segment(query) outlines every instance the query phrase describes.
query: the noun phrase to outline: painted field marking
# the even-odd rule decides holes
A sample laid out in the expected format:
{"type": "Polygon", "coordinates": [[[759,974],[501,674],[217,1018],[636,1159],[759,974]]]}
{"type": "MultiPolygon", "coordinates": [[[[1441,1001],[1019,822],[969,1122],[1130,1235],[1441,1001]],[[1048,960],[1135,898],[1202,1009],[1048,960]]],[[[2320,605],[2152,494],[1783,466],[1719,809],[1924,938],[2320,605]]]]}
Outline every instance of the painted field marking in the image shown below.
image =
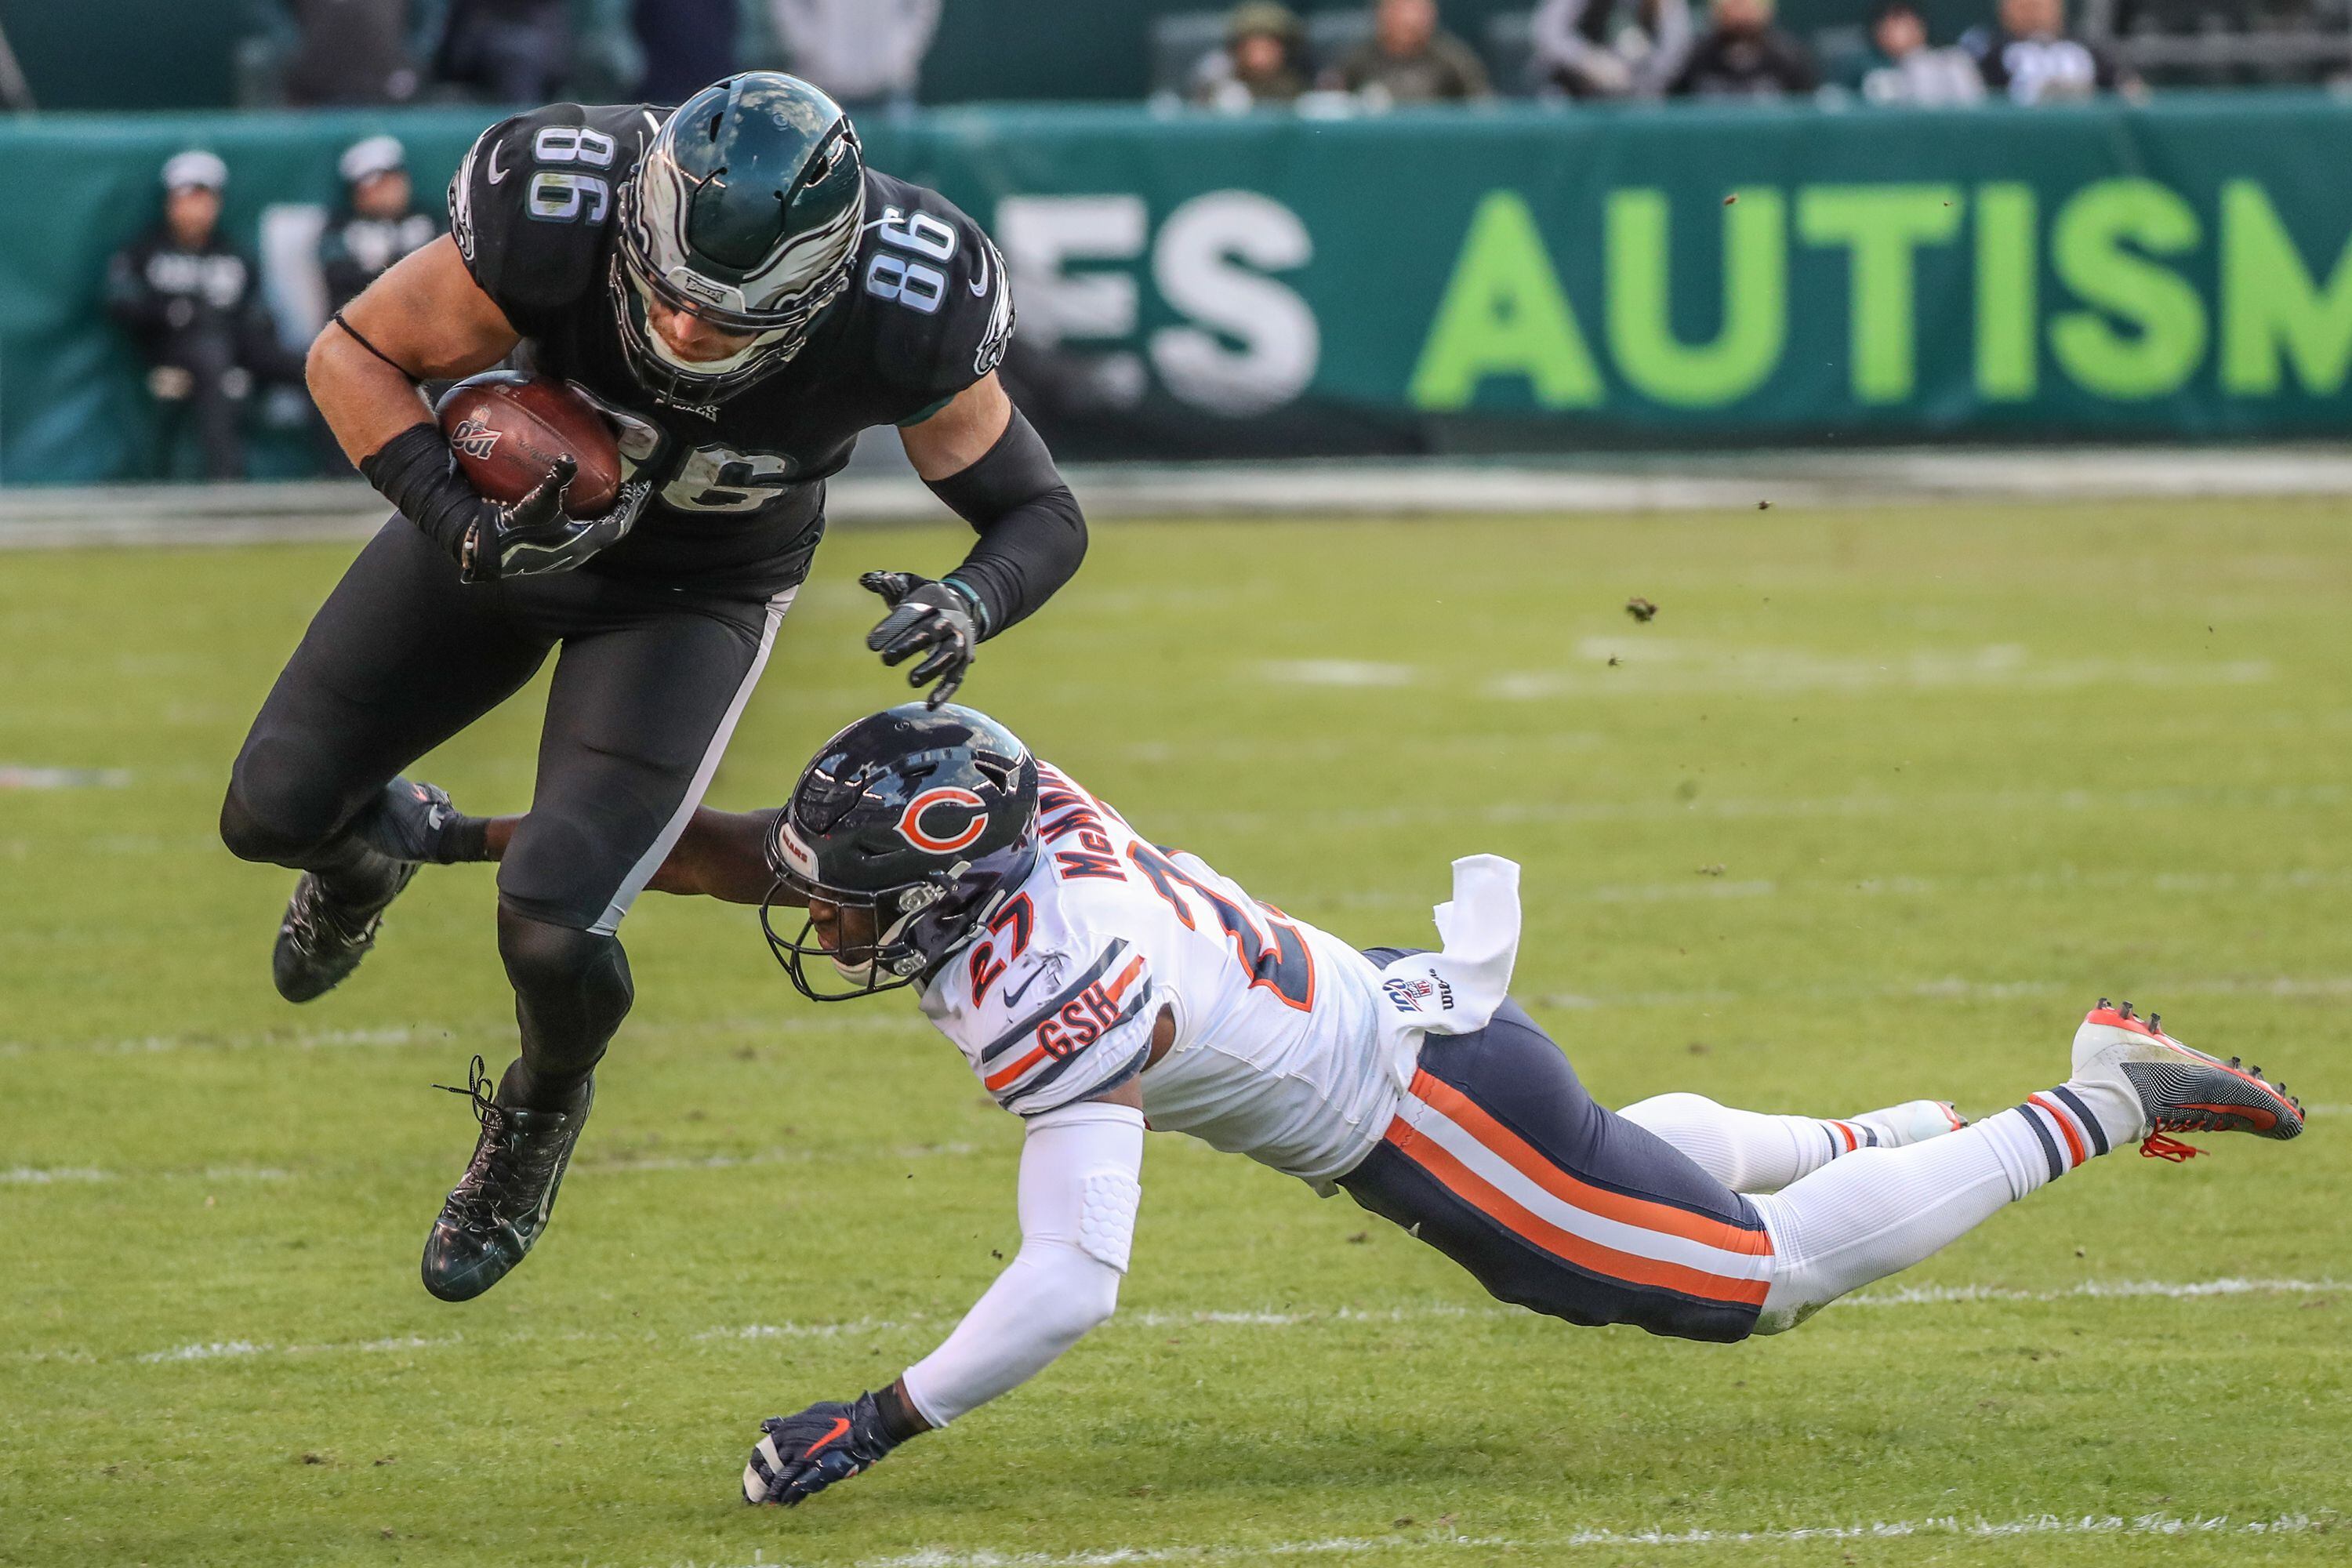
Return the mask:
{"type": "MultiPolygon", "coordinates": [[[[1117,1568],[1155,1563],[1202,1563],[1286,1557],[1362,1556],[1409,1551],[1479,1552],[1759,1544],[1937,1537],[1994,1539],[2042,1536],[2177,1537],[2185,1535],[2252,1536],[2305,1533],[2333,1529],[2337,1514],[2326,1510],[2243,1521],[2222,1515],[2040,1515],[2000,1521],[1944,1516],[1916,1520],[1756,1530],[1628,1530],[1589,1528],[1546,1537],[1477,1536],[1437,1531],[1252,1543],[1115,1547],[1064,1553],[930,1548],[908,1553],[858,1559],[856,1568],[1117,1568]]],[[[792,1568],[791,1559],[769,1560],[762,1551],[748,1563],[669,1563],[658,1568],[792,1568]]]]}
{"type": "Polygon", "coordinates": [[[1794,648],[1743,647],[1632,637],[1584,638],[1578,645],[1579,668],[1496,673],[1477,689],[1488,697],[1507,700],[1667,693],[1862,694],[1891,690],[2015,689],[2050,691],[2107,686],[2179,688],[2261,684],[2274,679],[2275,668],[2267,659],[2192,664],[2111,659],[2038,659],[2022,645],[2004,644],[1954,650],[1924,649],[1856,656],[1824,655],[1794,648]]]}
{"type": "MultiPolygon", "coordinates": [[[[203,1031],[96,1040],[0,1040],[0,1057],[16,1057],[49,1050],[79,1054],[137,1056],[190,1050],[306,1050],[363,1047],[430,1047],[446,1050],[462,1062],[470,1033],[434,1026],[390,1026],[374,1028],[306,1032],[291,1030],[228,1035],[203,1031]]],[[[930,1037],[930,1027],[919,1014],[904,1015],[870,1015],[830,1027],[792,1016],[654,1022],[632,1029],[636,1038],[689,1037],[700,1041],[721,1036],[743,1035],[757,1037],[823,1033],[829,1040],[848,1033],[930,1037]]]]}
{"type": "MultiPolygon", "coordinates": [[[[1507,701],[1664,693],[1864,694],[1889,690],[2072,690],[2102,686],[2185,688],[2262,684],[2275,679],[2274,665],[2263,659],[2192,663],[2099,658],[2040,659],[2021,644],[1841,656],[1788,647],[1735,647],[1646,637],[1583,637],[1575,651],[1581,663],[1574,668],[1497,672],[1467,689],[1507,701]]],[[[1262,661],[1245,670],[1246,681],[1328,688],[1391,689],[1426,684],[1433,672],[1415,664],[1334,658],[1262,661]]]]}
{"type": "Polygon", "coordinates": [[[215,1166],[199,1171],[142,1171],[129,1175],[109,1169],[94,1167],[16,1167],[0,1170],[0,1184],[38,1185],[64,1184],[100,1184],[127,1179],[142,1181],[280,1181],[292,1179],[292,1172],[268,1167],[215,1166]]]}
{"type": "MultiPolygon", "coordinates": [[[[1847,1001],[1878,999],[1942,1002],[2002,1001],[2043,996],[2084,995],[2081,984],[2045,980],[1974,980],[1952,976],[1875,985],[1814,985],[1766,993],[1706,988],[1613,994],[1549,993],[1525,998],[1536,1005],[1569,1010],[1729,1005],[1737,1004],[1847,1001]]],[[[2247,996],[2282,998],[2333,998],[2352,995],[2352,976],[2157,978],[2134,984],[2137,991],[2172,999],[2186,996],[2247,996]]]]}
{"type": "Polygon", "coordinates": [[[110,768],[74,768],[0,763],[0,790],[50,791],[91,787],[118,788],[129,786],[133,776],[128,770],[110,768]]]}
{"type": "MultiPolygon", "coordinates": [[[[2338,806],[2352,801],[2352,786],[2322,783],[2257,787],[2209,785],[2105,791],[2076,788],[1898,793],[1874,788],[1825,796],[1678,797],[1668,794],[1640,800],[1497,801],[1478,805],[1426,805],[1318,811],[1311,819],[1315,828],[1351,832],[1449,824],[1611,823],[1700,816],[1744,820],[1829,819],[1958,813],[2094,814],[2191,809],[2275,812],[2338,806]]],[[[1193,840],[1209,831],[1269,829],[1295,833],[1309,820],[1297,811],[1191,809],[1179,806],[1158,811],[1153,819],[1193,840]]]]}
{"type": "MultiPolygon", "coordinates": [[[[1993,1285],[1922,1286],[1865,1290],[1831,1303],[1832,1310],[2143,1299],[2193,1300],[2264,1295],[2324,1295],[2352,1292],[2352,1280],[2231,1278],[2203,1281],[2094,1280],[2055,1289],[2029,1289],[1993,1285]]],[[[1436,1302],[1389,1309],[1139,1310],[1118,1312],[1098,1332],[1173,1329],[1283,1330],[1350,1324],[1393,1324],[1465,1320],[1543,1323],[1539,1315],[1500,1304],[1436,1302]]],[[[102,1360],[155,1363],[452,1348],[462,1344],[520,1343],[547,1337],[521,1331],[486,1336],[398,1337],[356,1342],[279,1344],[239,1339],[202,1341],[128,1356],[103,1357],[79,1348],[11,1352],[7,1360],[93,1363],[102,1360]]],[[[689,1343],[787,1341],[941,1331],[958,1321],[958,1314],[915,1314],[903,1318],[715,1326],[683,1337],[689,1343]]],[[[579,1331],[560,1336],[568,1342],[660,1342],[660,1336],[579,1331]]]]}
{"type": "MultiPolygon", "coordinates": [[[[1892,874],[1862,878],[1780,878],[1732,882],[1694,868],[1694,874],[1669,880],[1615,884],[1547,883],[1529,899],[1544,905],[1675,901],[1714,898],[1938,898],[1955,894],[2086,892],[2116,889],[2191,895],[2237,892],[2268,894],[2352,889],[2352,868],[2259,872],[2168,872],[2063,870],[1967,877],[1892,874]]],[[[1342,893],[1321,900],[1325,907],[1415,910],[1428,902],[1424,891],[1381,889],[1342,893]]]]}
{"type": "Polygon", "coordinates": [[[1286,684],[1349,688],[1391,688],[1411,685],[1421,677],[1417,667],[1406,664],[1325,658],[1287,661],[1268,661],[1257,666],[1257,673],[1265,679],[1286,684]]]}

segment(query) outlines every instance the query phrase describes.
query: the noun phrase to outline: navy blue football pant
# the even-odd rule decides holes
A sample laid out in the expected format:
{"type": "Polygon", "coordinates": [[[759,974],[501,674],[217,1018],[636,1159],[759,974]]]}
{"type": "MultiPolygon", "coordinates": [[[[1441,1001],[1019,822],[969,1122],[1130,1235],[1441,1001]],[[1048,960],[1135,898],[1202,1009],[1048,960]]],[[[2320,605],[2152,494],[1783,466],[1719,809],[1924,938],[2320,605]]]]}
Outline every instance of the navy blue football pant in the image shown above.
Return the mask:
{"type": "MultiPolygon", "coordinates": [[[[1654,1134],[1592,1100],[1561,1051],[1516,1002],[1506,1002],[1485,1029],[1465,1036],[1428,1036],[1403,1105],[1372,1153],[1338,1182],[1360,1205],[1402,1226],[1459,1263],[1496,1298],[1583,1326],[1630,1323],[1663,1336],[1734,1342],[1751,1334],[1772,1279],[1772,1244],[1755,1205],[1654,1134]]],[[[1402,955],[1397,949],[1371,952],[1375,964],[1402,955]]]]}

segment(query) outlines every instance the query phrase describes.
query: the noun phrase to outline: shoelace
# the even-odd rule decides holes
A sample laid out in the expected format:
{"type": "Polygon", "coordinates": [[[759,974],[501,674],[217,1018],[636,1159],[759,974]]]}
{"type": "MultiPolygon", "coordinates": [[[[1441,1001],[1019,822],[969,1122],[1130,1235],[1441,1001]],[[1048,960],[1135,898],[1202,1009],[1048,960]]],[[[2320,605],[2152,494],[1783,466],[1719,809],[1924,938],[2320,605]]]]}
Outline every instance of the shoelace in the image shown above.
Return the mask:
{"type": "Polygon", "coordinates": [[[2142,1157],[2160,1158],[2176,1163],[2181,1163],[2203,1153],[2202,1150],[2164,1134],[2167,1128],[2177,1131],[2188,1130],[2188,1123],[2175,1121],[2158,1121],[2156,1130],[2139,1145],[2142,1157]]]}
{"type": "Polygon", "coordinates": [[[355,925],[341,919],[328,899],[321,885],[314,880],[308,885],[310,897],[296,900],[289,911],[285,923],[298,945],[313,957],[318,955],[318,941],[323,933],[344,946],[370,940],[373,916],[361,921],[355,925]]]}
{"type": "Polygon", "coordinates": [[[466,1096],[483,1131],[474,1157],[449,1196],[448,1206],[469,1226],[488,1228],[499,1224],[489,1193],[483,1191],[491,1165],[505,1151],[509,1123],[504,1109],[495,1102],[495,1088],[487,1073],[484,1058],[477,1053],[469,1065],[468,1081],[466,1087],[435,1084],[436,1089],[466,1096]]]}

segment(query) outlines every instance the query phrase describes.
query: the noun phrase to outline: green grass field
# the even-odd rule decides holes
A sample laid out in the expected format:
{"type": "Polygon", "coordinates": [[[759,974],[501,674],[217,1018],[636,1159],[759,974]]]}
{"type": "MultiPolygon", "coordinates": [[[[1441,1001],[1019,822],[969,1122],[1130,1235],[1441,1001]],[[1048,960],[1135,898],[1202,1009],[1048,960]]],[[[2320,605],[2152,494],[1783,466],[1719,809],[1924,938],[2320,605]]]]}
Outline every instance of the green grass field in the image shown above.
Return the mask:
{"type": "MultiPolygon", "coordinates": [[[[519,1274],[470,1306],[435,1303],[416,1281],[418,1247],[475,1130],[443,1084],[511,1052],[487,868],[425,875],[354,981],[306,1011],[277,1001],[266,961],[290,875],[234,863],[212,835],[220,788],[245,724],[349,550],[298,547],[0,556],[0,765],[101,770],[85,787],[0,790],[0,1559],[13,1564],[900,1564],[1682,1563],[2221,1563],[2352,1560],[2352,1065],[2337,1031],[2352,983],[2352,572],[2342,506],[2231,503],[1665,519],[1105,527],[1079,584],[982,660],[968,692],[1160,838],[1197,851],[1270,900],[1362,943],[1425,942],[1452,856],[1491,849],[1524,862],[1528,921],[1516,988],[1609,1101],[1681,1086],[1758,1108],[1842,1113],[1928,1093],[1987,1112],[2060,1077],[2074,1020],[2102,993],[2157,1006],[2190,1042],[2252,1057],[2317,1108],[2299,1144],[2223,1138],[2191,1165],[2110,1157],[1798,1333],[1728,1349],[1576,1329],[1496,1308],[1443,1259],[1340,1200],[1171,1136],[1150,1141],[1143,1218],[1120,1317],[1034,1384],[791,1514],[733,1500],[757,1418],[888,1379],[941,1336],[1011,1249],[1017,1131],[903,998],[819,1010],[788,990],[745,912],[648,896],[625,927],[639,991],[550,1237],[519,1274]]],[[[902,689],[863,652],[858,569],[951,560],[951,531],[849,532],[829,544],[711,798],[738,808],[781,799],[814,741],[902,689]]],[[[420,769],[479,812],[526,802],[538,703],[529,693],[420,769]]]]}

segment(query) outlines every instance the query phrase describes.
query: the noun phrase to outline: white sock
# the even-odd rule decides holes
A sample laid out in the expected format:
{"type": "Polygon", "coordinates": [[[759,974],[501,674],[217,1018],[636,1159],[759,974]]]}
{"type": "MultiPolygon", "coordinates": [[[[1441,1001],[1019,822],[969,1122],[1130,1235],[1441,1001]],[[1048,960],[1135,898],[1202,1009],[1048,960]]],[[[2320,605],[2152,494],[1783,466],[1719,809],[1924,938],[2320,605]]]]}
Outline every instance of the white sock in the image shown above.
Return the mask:
{"type": "Polygon", "coordinates": [[[1921,1100],[1841,1120],[1764,1113],[1725,1107],[1701,1095],[1672,1092],[1642,1101],[1618,1112],[1675,1147],[1734,1191],[1753,1194],[1780,1190],[1842,1156],[1866,1148],[1901,1147],[1953,1131],[1953,1122],[1937,1101],[1921,1100]]]}
{"type": "Polygon", "coordinates": [[[1756,1331],[1769,1333],[1789,1329],[1838,1297],[1920,1262],[2010,1204],[2114,1145],[2111,1138],[2087,1116],[2078,1085],[2050,1090],[1946,1137],[1900,1149],[1868,1149],[1830,1164],[1780,1193],[1754,1199],[1775,1246],[1774,1276],[1756,1331]]]}

